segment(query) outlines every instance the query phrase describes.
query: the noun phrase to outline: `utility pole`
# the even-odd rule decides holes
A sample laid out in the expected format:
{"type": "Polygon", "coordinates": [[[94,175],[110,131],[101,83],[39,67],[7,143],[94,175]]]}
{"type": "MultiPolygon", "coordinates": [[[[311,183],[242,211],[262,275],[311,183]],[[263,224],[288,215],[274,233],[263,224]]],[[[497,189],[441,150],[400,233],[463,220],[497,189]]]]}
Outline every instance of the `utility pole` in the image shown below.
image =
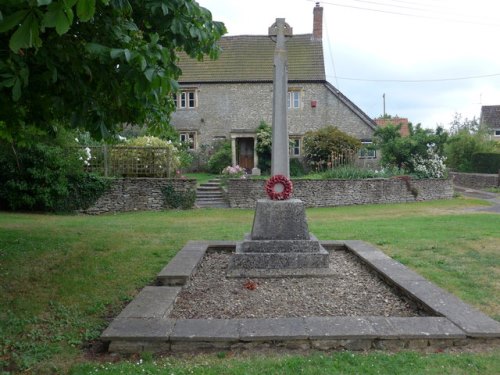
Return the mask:
{"type": "Polygon", "coordinates": [[[383,117],[385,118],[386,113],[385,100],[385,93],[383,93],[383,117]]]}

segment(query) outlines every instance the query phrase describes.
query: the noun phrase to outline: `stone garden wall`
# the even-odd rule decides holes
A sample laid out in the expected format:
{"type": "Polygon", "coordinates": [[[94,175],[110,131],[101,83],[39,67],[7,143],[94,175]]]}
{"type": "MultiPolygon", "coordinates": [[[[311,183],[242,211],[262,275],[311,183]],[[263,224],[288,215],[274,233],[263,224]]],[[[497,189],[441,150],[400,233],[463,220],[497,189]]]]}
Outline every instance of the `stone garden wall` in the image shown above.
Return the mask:
{"type": "MultiPolygon", "coordinates": [[[[362,204],[398,203],[452,198],[454,193],[452,179],[437,179],[413,180],[407,181],[395,178],[393,179],[332,180],[293,180],[294,190],[293,197],[304,201],[307,207],[317,207],[340,206],[362,204]]],[[[266,198],[264,190],[265,180],[238,179],[228,180],[227,186],[229,203],[232,208],[254,208],[257,199],[266,198]]]]}
{"type": "Polygon", "coordinates": [[[196,190],[196,180],[192,179],[143,178],[118,178],[113,180],[112,185],[108,192],[101,196],[93,206],[83,212],[89,214],[99,214],[111,212],[120,212],[140,210],[160,210],[165,209],[165,200],[162,192],[162,188],[171,184],[176,191],[196,190]]]}
{"type": "Polygon", "coordinates": [[[498,174],[487,174],[469,173],[465,173],[451,172],[450,174],[453,178],[454,184],[460,186],[476,189],[482,189],[487,188],[496,187],[500,186],[500,170],[498,174]]]}

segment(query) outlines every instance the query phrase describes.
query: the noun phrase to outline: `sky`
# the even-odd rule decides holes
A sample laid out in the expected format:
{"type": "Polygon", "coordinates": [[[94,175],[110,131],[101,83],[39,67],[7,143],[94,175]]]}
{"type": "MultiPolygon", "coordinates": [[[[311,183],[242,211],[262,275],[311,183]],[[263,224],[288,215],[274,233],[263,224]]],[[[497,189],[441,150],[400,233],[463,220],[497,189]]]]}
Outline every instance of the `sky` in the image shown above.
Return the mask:
{"type": "MultiPolygon", "coordinates": [[[[384,113],[394,116],[406,117],[414,124],[421,123],[423,127],[433,129],[439,125],[448,128],[456,113],[467,119],[479,118],[482,105],[500,105],[500,52],[498,35],[500,35],[500,0],[329,0],[319,2],[323,9],[323,46],[327,80],[372,118],[380,117],[384,113]]],[[[269,26],[274,23],[276,18],[284,18],[293,29],[294,34],[312,33],[314,0],[198,0],[199,4],[211,11],[214,20],[224,22],[229,35],[266,35],[269,26]]]]}

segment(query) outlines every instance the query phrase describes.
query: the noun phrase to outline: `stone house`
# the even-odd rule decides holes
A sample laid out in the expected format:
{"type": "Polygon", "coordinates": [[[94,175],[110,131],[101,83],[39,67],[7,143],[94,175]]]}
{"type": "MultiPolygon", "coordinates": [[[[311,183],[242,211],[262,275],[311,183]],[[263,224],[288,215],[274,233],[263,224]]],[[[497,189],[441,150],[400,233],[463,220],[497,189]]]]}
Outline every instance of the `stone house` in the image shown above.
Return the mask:
{"type": "MultiPolygon", "coordinates": [[[[272,117],[273,61],[275,44],[268,35],[242,35],[222,37],[219,43],[222,51],[218,60],[205,60],[200,62],[185,55],[181,56],[179,64],[182,74],[179,80],[181,88],[176,97],[177,108],[171,119],[172,125],[178,130],[182,141],[189,141],[193,150],[217,140],[226,139],[232,141],[232,162],[248,169],[257,166],[256,143],[256,129],[263,120],[271,126],[272,117]]],[[[313,34],[292,35],[287,42],[288,58],[288,127],[291,144],[290,157],[301,157],[303,138],[305,132],[332,125],[366,143],[370,143],[377,125],[369,116],[326,80],[322,40],[323,8],[316,4],[313,10],[313,34]]],[[[358,155],[364,161],[372,161],[376,159],[375,151],[371,150],[358,155]]]]}
{"type": "Polygon", "coordinates": [[[492,105],[488,106],[482,106],[481,109],[480,123],[488,126],[491,130],[491,139],[495,140],[500,142],[500,105],[492,105]]]}

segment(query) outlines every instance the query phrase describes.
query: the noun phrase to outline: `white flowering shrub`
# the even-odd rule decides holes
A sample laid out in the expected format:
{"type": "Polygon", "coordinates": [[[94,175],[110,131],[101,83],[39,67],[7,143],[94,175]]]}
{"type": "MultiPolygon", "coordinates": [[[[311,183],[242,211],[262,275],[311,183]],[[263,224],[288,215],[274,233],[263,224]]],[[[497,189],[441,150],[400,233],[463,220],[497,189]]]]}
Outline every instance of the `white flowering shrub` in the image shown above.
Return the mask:
{"type": "Polygon", "coordinates": [[[411,158],[410,161],[413,172],[417,177],[422,178],[445,178],[447,172],[445,163],[446,157],[438,155],[435,150],[435,146],[429,143],[427,151],[427,157],[423,157],[419,155],[417,155],[411,158]]]}

